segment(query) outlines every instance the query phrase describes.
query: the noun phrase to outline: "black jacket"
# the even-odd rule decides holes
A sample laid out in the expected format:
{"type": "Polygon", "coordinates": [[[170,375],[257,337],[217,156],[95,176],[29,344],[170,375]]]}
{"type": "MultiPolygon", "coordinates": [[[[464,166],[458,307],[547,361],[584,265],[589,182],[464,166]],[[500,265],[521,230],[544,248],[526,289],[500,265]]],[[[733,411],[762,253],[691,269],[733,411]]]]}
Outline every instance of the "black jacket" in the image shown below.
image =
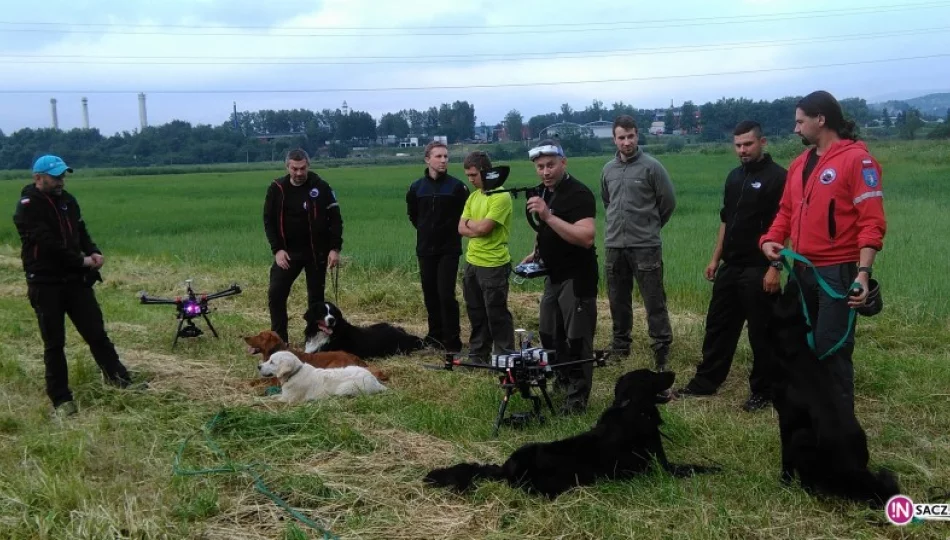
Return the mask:
{"type": "MultiPolygon", "coordinates": [[[[331,250],[341,250],[343,242],[343,222],[339,206],[335,194],[327,183],[315,173],[310,171],[305,185],[309,193],[308,215],[311,251],[315,261],[325,260],[331,250]]],[[[287,249],[287,239],[284,228],[285,192],[290,185],[290,174],[273,180],[268,188],[263,209],[263,219],[266,236],[273,254],[287,249]]]]}
{"type": "Polygon", "coordinates": [[[458,223],[469,195],[469,190],[465,183],[447,174],[442,174],[435,180],[428,176],[428,168],[423,176],[412,183],[406,195],[407,211],[410,221],[417,231],[416,254],[422,256],[462,254],[461,237],[458,233],[458,223]]]}
{"type": "Polygon", "coordinates": [[[90,283],[96,279],[101,280],[97,271],[82,266],[84,257],[101,252],[92,240],[83,221],[78,203],[74,197],[64,190],[60,196],[44,193],[31,184],[22,189],[13,219],[21,240],[21,258],[28,283],[90,283]]]}
{"type": "Polygon", "coordinates": [[[723,207],[720,212],[720,218],[726,227],[721,258],[725,263],[740,266],[765,266],[769,263],[759,248],[758,240],[769,228],[777,212],[785,184],[787,170],[775,163],[769,154],[765,154],[762,159],[756,162],[741,165],[730,172],[725,183],[723,207]]]}

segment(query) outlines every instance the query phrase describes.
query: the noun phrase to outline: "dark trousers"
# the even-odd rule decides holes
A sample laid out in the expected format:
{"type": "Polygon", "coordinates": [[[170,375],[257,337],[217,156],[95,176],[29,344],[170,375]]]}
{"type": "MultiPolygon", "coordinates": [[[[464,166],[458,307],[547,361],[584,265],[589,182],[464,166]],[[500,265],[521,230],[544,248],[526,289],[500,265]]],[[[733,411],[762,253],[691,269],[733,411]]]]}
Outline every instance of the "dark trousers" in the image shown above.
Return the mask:
{"type": "Polygon", "coordinates": [[[453,351],[459,351],[462,347],[460,336],[460,310],[456,295],[456,285],[460,254],[424,256],[418,256],[423,297],[428,319],[428,337],[436,339],[446,348],[453,351]]]}
{"type": "MultiPolygon", "coordinates": [[[[596,328],[596,297],[576,297],[573,280],[568,280],[555,284],[549,278],[545,278],[545,286],[540,305],[539,330],[542,347],[556,351],[556,358],[552,364],[593,358],[593,341],[596,328]]],[[[593,363],[586,363],[560,369],[555,368],[556,384],[565,391],[564,407],[569,408],[586,408],[592,384],[593,363]]]]}
{"type": "Polygon", "coordinates": [[[775,368],[775,361],[771,349],[769,334],[770,303],[769,294],[763,290],[763,281],[768,267],[746,267],[724,264],[719,268],[714,281],[711,301],[707,312],[705,334],[702,351],[702,361],[697,368],[696,374],[687,387],[698,393],[714,393],[725,380],[729,372],[744,323],[748,322],[748,337],[753,355],[752,369],[749,378],[750,392],[771,398],[771,386],[775,368]]]}
{"type": "Polygon", "coordinates": [[[468,316],[471,326],[471,336],[469,342],[469,353],[479,360],[488,361],[494,344],[494,354],[515,351],[513,317],[507,306],[509,287],[510,263],[497,267],[483,267],[466,264],[463,274],[462,290],[468,316]]]}
{"type": "Polygon", "coordinates": [[[646,310],[648,331],[652,341],[651,347],[656,355],[661,356],[665,359],[672,341],[672,331],[669,318],[663,281],[662,249],[658,247],[649,248],[606,248],[606,276],[613,331],[611,349],[629,351],[632,341],[631,334],[633,323],[632,296],[634,280],[636,282],[646,310]]]}
{"type": "MultiPolygon", "coordinates": [[[[816,353],[820,356],[826,353],[847,334],[843,346],[834,353],[821,360],[828,365],[830,371],[840,387],[842,398],[853,407],[854,397],[854,373],[852,359],[854,347],[854,327],[848,332],[848,322],[850,310],[846,299],[837,300],[827,295],[818,284],[814,271],[796,264],[794,271],[802,290],[814,333],[816,353]]],[[[857,274],[857,267],[854,262],[817,268],[818,272],[831,288],[840,294],[846,294],[857,274]]]]}
{"type": "Polygon", "coordinates": [[[113,382],[126,382],[130,380],[129,373],[119,359],[113,344],[107,335],[101,310],[92,288],[79,284],[29,284],[28,297],[37,317],[44,348],[45,377],[47,394],[54,407],[73,399],[68,383],[68,369],[64,350],[65,344],[65,315],[69,316],[79,334],[88,345],[91,353],[106,379],[113,382]]]}
{"type": "Polygon", "coordinates": [[[327,267],[325,259],[315,262],[311,260],[291,259],[287,270],[280,268],[275,261],[270,270],[270,274],[268,294],[268,304],[271,322],[271,329],[279,335],[284,341],[289,343],[288,336],[288,325],[287,302],[293,284],[301,272],[305,271],[306,277],[307,299],[308,310],[317,317],[321,317],[326,312],[325,301],[325,287],[327,267]]]}

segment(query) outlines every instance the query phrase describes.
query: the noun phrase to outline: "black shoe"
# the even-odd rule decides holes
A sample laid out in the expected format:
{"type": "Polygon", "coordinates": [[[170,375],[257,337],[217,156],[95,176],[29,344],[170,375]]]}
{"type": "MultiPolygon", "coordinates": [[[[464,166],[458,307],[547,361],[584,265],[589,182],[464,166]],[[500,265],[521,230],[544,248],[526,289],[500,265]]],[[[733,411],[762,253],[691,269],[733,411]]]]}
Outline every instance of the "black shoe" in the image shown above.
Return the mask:
{"type": "Polygon", "coordinates": [[[148,383],[144,381],[138,381],[130,380],[131,378],[118,377],[104,377],[104,382],[108,385],[121,389],[132,390],[147,390],[149,387],[148,383]]]}
{"type": "Polygon", "coordinates": [[[463,348],[463,344],[457,337],[456,339],[447,341],[445,348],[447,352],[461,352],[463,348]]]}
{"type": "Polygon", "coordinates": [[[675,398],[698,397],[706,397],[714,395],[714,392],[700,392],[688,386],[673,392],[675,398]]]}
{"type": "Polygon", "coordinates": [[[767,407],[771,404],[771,400],[766,396],[759,394],[751,394],[747,401],[740,407],[747,412],[754,412],[767,407]]]}

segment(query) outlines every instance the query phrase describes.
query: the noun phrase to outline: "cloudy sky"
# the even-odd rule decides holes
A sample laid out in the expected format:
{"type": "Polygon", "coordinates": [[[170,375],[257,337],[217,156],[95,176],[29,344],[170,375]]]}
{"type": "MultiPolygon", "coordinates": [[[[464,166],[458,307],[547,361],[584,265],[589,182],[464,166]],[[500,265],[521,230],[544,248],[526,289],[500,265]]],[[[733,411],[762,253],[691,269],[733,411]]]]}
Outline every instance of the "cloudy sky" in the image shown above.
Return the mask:
{"type": "Polygon", "coordinates": [[[137,93],[147,93],[148,123],[155,126],[176,119],[217,125],[227,120],[235,100],[239,110],[339,108],[345,99],[351,108],[379,114],[461,100],[474,103],[478,122],[496,123],[512,108],[527,117],[557,110],[563,102],[581,110],[597,98],[608,106],[617,100],[645,108],[692,100],[699,104],[724,96],[771,99],[825,88],[840,97],[862,96],[870,101],[950,90],[950,1],[844,0],[833,3],[817,0],[781,1],[773,0],[618,2],[543,0],[323,0],[166,0],[160,3],[129,0],[47,0],[40,11],[28,2],[7,3],[0,19],[0,131],[51,126],[50,98],[57,98],[60,128],[82,127],[80,97],[88,97],[91,126],[108,135],[139,127],[137,93]]]}

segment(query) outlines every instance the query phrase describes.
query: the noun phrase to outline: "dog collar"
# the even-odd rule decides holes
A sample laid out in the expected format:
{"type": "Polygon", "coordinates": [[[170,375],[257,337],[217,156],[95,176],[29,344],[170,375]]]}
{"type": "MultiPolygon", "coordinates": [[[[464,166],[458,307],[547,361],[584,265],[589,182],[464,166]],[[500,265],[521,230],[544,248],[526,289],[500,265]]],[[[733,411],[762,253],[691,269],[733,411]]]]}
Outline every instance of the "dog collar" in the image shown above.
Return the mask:
{"type": "Polygon", "coordinates": [[[303,363],[302,363],[286,377],[285,381],[288,381],[294,376],[302,369],[303,365],[303,363]]]}

